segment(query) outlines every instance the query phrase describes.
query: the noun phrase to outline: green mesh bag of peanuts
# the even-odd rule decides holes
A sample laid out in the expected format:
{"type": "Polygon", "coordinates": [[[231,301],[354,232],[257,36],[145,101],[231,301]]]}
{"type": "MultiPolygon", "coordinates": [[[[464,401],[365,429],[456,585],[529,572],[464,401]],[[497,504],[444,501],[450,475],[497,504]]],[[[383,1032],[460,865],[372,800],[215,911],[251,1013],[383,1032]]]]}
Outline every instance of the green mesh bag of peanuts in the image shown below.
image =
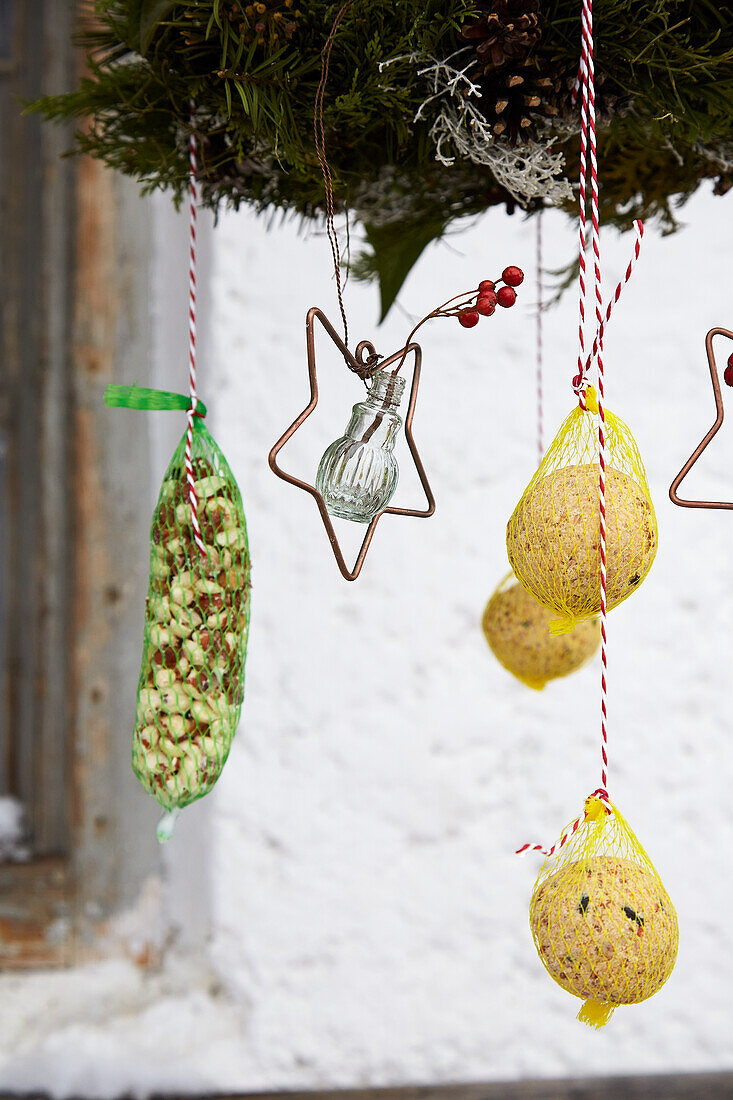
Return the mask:
{"type": "MultiPolygon", "coordinates": [[[[187,432],[183,434],[166,471],[153,517],[150,536],[150,571],[131,763],[138,780],[167,812],[158,828],[158,840],[168,840],[179,811],[210,792],[217,781],[228,756],[239,721],[244,691],[244,672],[250,616],[250,560],[242,496],[225,457],[203,423],[206,408],[199,401],[193,421],[191,460],[202,550],[196,540],[185,463],[187,432]]],[[[183,395],[135,387],[109,386],[105,396],[105,405],[138,409],[189,409],[191,400],[183,395]]]]}

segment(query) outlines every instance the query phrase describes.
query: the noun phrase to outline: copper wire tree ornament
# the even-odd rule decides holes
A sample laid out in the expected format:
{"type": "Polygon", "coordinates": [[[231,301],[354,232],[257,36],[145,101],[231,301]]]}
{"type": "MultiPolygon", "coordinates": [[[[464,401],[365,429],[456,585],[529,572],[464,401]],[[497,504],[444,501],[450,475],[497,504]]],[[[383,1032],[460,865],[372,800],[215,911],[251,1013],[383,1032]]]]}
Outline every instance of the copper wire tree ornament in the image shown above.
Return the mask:
{"type": "Polygon", "coordinates": [[[361,341],[356,350],[356,356],[352,355],[321,310],[315,306],[308,310],[306,318],[306,336],[310,397],[309,403],[271,449],[268,460],[271,469],[277,476],[308,493],[315,499],[342,576],[351,581],[358,577],[378,523],[383,515],[389,514],[427,518],[435,512],[435,500],[412,433],[412,423],[420,378],[422,355],[420,345],[412,343],[378,363],[379,359],[371,342],[361,341]],[[341,353],[350,369],[363,378],[368,378],[378,370],[383,370],[398,360],[404,361],[408,354],[414,353],[414,366],[409,400],[404,425],[405,437],[429,506],[425,509],[400,508],[387,506],[370,521],[353,569],[349,570],[344,559],[324,498],[315,486],[281,469],[276,460],[279,452],[315,409],[318,402],[318,386],[315,344],[315,323],[317,319],[341,353]]]}
{"type": "MultiPolygon", "coordinates": [[[[379,519],[385,514],[428,518],[435,512],[435,500],[412,433],[412,425],[422,365],[422,350],[412,339],[417,330],[429,319],[441,317],[456,317],[463,328],[473,328],[482,316],[492,316],[498,304],[509,309],[516,300],[516,289],[524,279],[523,271],[515,266],[508,266],[498,280],[483,280],[478,287],[455,296],[433,310],[416,324],[403,347],[385,359],[379,356],[370,341],[360,341],[353,355],[318,306],[310,307],[306,317],[306,339],[310,394],[309,403],[273,446],[268,457],[270,468],[278,477],[307,492],[315,499],[340,570],[345,579],[354,580],[358,577],[379,519]],[[371,519],[353,569],[348,569],[339,545],[326,502],[316,486],[283,470],[278,464],[277,457],[282,448],[312,413],[318,402],[318,386],[315,344],[315,322],[317,318],[343,357],[347,366],[365,382],[380,372],[387,372],[395,380],[409,354],[414,354],[414,365],[409,399],[404,425],[405,437],[427,500],[427,509],[403,508],[388,506],[381,509],[371,519]],[[395,362],[395,368],[386,371],[395,362]],[[502,280],[505,285],[496,287],[502,280]]],[[[367,442],[387,408],[386,400],[359,442],[367,442]]]]}
{"type": "MultiPolygon", "coordinates": [[[[721,388],[713,348],[714,336],[721,335],[733,340],[733,332],[722,328],[712,328],[706,336],[706,350],[716,407],[716,418],[714,423],[672,482],[669,492],[670,498],[675,505],[688,508],[733,509],[733,502],[707,501],[698,501],[681,498],[678,493],[679,486],[705,450],[722,425],[724,418],[724,408],[721,388]]],[[[729,370],[733,371],[733,354],[729,360],[729,370]]],[[[726,383],[728,374],[726,370],[726,383]]]]}

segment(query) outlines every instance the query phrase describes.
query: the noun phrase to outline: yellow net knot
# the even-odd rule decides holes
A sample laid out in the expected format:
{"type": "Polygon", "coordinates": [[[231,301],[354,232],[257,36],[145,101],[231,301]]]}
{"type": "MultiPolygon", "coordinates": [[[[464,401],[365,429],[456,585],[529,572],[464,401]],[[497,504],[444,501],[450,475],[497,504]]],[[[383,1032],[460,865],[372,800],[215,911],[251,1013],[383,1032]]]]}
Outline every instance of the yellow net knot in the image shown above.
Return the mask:
{"type": "Polygon", "coordinates": [[[584,397],[586,410],[596,415],[599,411],[597,395],[595,388],[591,385],[589,385],[584,392],[584,397]]]}
{"type": "Polygon", "coordinates": [[[614,1011],[616,1006],[608,1002],[602,1003],[593,999],[588,999],[583,1004],[578,1014],[578,1020],[596,1029],[599,1029],[607,1024],[614,1011]]]}
{"type": "Polygon", "coordinates": [[[579,620],[575,616],[569,615],[558,618],[551,619],[549,623],[549,632],[552,637],[559,637],[573,632],[579,624],[579,620]]]}
{"type": "Polygon", "coordinates": [[[609,810],[604,801],[598,795],[590,795],[585,802],[585,820],[589,822],[597,822],[603,820],[609,810]]]}

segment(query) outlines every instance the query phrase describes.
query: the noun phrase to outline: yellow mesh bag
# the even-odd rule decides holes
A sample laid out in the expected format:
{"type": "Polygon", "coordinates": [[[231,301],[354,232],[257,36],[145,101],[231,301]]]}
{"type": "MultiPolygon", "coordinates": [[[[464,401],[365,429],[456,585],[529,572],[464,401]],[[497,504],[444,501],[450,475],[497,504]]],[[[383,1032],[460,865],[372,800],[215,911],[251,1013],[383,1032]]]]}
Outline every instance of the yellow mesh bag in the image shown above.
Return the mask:
{"type": "Polygon", "coordinates": [[[567,633],[552,633],[550,629],[552,614],[518,583],[513,573],[509,573],[501,582],[487,603],[482,620],[482,628],[488,644],[498,661],[521,682],[535,690],[542,690],[548,681],[565,676],[579,668],[592,658],[598,649],[600,641],[600,626],[597,620],[581,621],[567,633]]]}
{"type": "MultiPolygon", "coordinates": [[[[507,526],[507,547],[510,563],[518,580],[540,603],[557,615],[552,628],[560,631],[572,628],[577,622],[597,616],[600,610],[600,569],[597,438],[597,403],[591,386],[586,393],[590,412],[576,407],[566,419],[511,516],[507,526]]],[[[657,525],[642,460],[630,430],[622,420],[606,410],[606,473],[607,609],[615,607],[640,586],[651,566],[657,549],[657,525]]]]}
{"type": "MultiPolygon", "coordinates": [[[[593,796],[586,800],[585,814],[572,838],[546,861],[536,882],[530,906],[530,923],[537,951],[550,976],[567,991],[585,1000],[577,1018],[597,1028],[604,1025],[618,1005],[640,1003],[653,995],[664,985],[674,966],[678,947],[678,925],[676,912],[656,870],[627,822],[613,805],[593,796]]],[[[572,823],[563,835],[573,831],[572,823]]]]}

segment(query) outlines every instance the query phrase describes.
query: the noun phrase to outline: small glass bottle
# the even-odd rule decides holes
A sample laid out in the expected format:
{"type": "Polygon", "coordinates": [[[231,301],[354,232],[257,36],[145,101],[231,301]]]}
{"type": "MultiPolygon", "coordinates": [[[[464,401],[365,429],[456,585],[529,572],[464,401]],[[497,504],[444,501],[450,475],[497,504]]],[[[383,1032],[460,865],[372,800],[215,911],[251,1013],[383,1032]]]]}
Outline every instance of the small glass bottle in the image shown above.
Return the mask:
{"type": "Polygon", "coordinates": [[[373,376],[366,400],[354,405],[350,421],[343,436],[330,445],[320,461],[316,479],[316,487],[323,497],[330,515],[368,524],[390,501],[398,483],[398,466],[393,450],[397,434],[402,423],[401,417],[396,413],[405,385],[405,378],[379,369],[373,376]]]}

